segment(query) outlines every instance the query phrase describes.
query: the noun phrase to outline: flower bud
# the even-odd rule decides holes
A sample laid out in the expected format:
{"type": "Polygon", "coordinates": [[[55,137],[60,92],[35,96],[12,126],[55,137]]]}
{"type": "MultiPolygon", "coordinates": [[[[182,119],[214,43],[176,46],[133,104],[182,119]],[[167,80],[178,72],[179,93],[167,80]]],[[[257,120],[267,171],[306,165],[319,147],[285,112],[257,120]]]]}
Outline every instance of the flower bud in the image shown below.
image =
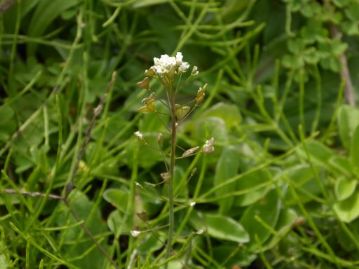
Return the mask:
{"type": "Polygon", "coordinates": [[[149,68],[151,69],[146,69],[145,72],[145,76],[151,78],[154,76],[155,76],[156,73],[153,67],[149,68]]]}
{"type": "Polygon", "coordinates": [[[193,155],[199,148],[199,146],[197,146],[192,148],[191,148],[185,151],[182,155],[183,158],[186,157],[193,155]]]}
{"type": "Polygon", "coordinates": [[[206,141],[202,148],[203,153],[210,153],[214,151],[214,139],[213,137],[208,140],[206,140],[206,141]]]}
{"type": "Polygon", "coordinates": [[[190,111],[190,107],[185,105],[181,106],[183,105],[176,104],[176,108],[175,115],[176,113],[176,118],[179,120],[183,119],[188,113],[190,111]]]}
{"type": "Polygon", "coordinates": [[[197,76],[199,74],[198,67],[197,66],[193,66],[191,73],[191,76],[197,76]]]}
{"type": "Polygon", "coordinates": [[[139,88],[148,90],[149,88],[150,79],[149,77],[145,77],[142,81],[138,82],[137,85],[139,88]]]}
{"type": "Polygon", "coordinates": [[[144,140],[144,136],[143,135],[140,131],[136,131],[134,134],[140,141],[144,140]]]}
{"type": "Polygon", "coordinates": [[[144,106],[143,106],[139,108],[139,112],[152,112],[156,111],[155,100],[155,99],[152,95],[148,97],[143,99],[144,106]]]}
{"type": "Polygon", "coordinates": [[[206,84],[202,87],[200,87],[195,98],[196,104],[197,105],[198,105],[203,102],[205,95],[205,90],[207,86],[207,84],[206,84]]]}

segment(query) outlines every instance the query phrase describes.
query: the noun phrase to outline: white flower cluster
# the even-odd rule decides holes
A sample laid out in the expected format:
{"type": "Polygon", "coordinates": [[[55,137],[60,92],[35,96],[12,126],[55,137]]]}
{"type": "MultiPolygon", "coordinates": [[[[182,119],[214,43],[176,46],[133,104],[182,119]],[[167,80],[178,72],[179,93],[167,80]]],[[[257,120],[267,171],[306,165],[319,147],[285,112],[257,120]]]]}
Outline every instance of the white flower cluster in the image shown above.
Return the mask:
{"type": "Polygon", "coordinates": [[[178,73],[183,73],[187,71],[190,66],[188,63],[183,61],[183,56],[181,52],[177,52],[176,56],[174,57],[168,56],[167,54],[163,55],[162,54],[160,58],[154,58],[154,64],[151,68],[157,75],[161,75],[171,73],[171,72],[178,73]]]}
{"type": "Polygon", "coordinates": [[[202,148],[202,151],[205,153],[210,153],[214,151],[214,143],[215,141],[213,137],[211,138],[210,139],[205,141],[205,143],[202,148]]]}

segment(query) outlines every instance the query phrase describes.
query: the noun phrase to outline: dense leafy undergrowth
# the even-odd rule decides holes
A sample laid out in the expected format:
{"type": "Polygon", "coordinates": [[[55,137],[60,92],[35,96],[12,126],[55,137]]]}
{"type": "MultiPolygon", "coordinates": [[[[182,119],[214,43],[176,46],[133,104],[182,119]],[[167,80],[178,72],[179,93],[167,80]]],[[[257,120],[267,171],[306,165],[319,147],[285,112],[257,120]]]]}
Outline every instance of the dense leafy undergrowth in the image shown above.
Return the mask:
{"type": "Polygon", "coordinates": [[[0,204],[0,268],[164,268],[168,218],[167,183],[161,176],[166,170],[168,139],[166,121],[159,113],[138,113],[146,93],[135,85],[156,56],[181,51],[188,62],[199,67],[198,83],[181,92],[179,98],[185,100],[204,83],[208,84],[205,100],[178,128],[178,157],[187,149],[201,145],[212,136],[216,140],[213,154],[198,154],[177,160],[175,175],[175,231],[173,252],[167,268],[359,268],[359,194],[357,187],[359,176],[359,114],[350,91],[358,85],[359,61],[358,35],[359,5],[356,0],[272,0],[181,1],[159,0],[30,0],[1,0],[0,5],[0,95],[0,165],[1,169],[0,204]],[[142,132],[146,143],[133,135],[138,129],[142,132]],[[159,133],[163,134],[163,144],[156,143],[159,133]]]}

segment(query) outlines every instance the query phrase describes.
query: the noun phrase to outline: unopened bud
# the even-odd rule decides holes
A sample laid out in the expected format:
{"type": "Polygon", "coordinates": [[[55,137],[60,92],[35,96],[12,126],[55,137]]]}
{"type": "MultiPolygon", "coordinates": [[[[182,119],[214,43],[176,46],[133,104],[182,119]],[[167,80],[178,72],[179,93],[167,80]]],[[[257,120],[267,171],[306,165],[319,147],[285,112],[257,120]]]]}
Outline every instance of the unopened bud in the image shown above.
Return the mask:
{"type": "Polygon", "coordinates": [[[146,69],[145,72],[145,76],[150,77],[148,78],[153,78],[151,77],[155,76],[156,73],[154,69],[151,67],[150,69],[146,69]]]}
{"type": "Polygon", "coordinates": [[[214,151],[214,139],[213,137],[208,140],[206,140],[206,141],[202,148],[203,153],[210,153],[214,151]]]}
{"type": "Polygon", "coordinates": [[[199,74],[198,67],[197,66],[193,66],[193,68],[191,72],[192,77],[193,76],[197,76],[199,74]]]}
{"type": "Polygon", "coordinates": [[[152,112],[156,111],[155,103],[155,99],[152,95],[148,97],[143,99],[144,106],[143,106],[139,108],[139,112],[152,112]]]}
{"type": "Polygon", "coordinates": [[[176,104],[176,109],[175,114],[176,112],[176,118],[179,120],[183,119],[188,113],[190,111],[190,107],[185,105],[181,106],[183,105],[176,104]]]}
{"type": "Polygon", "coordinates": [[[137,230],[131,230],[130,232],[133,237],[138,237],[141,233],[141,231],[137,230]]]}
{"type": "Polygon", "coordinates": [[[185,151],[182,155],[182,157],[187,157],[193,155],[199,148],[199,146],[197,146],[192,148],[191,148],[185,151]]]}
{"type": "Polygon", "coordinates": [[[137,85],[139,88],[148,90],[149,88],[150,79],[149,77],[145,77],[142,81],[138,82],[137,85]]]}
{"type": "Polygon", "coordinates": [[[198,105],[203,102],[205,95],[205,90],[207,86],[207,84],[206,84],[202,87],[200,87],[195,98],[196,104],[198,105]]]}
{"type": "Polygon", "coordinates": [[[139,131],[136,131],[134,134],[138,139],[142,141],[144,138],[143,134],[139,131]]]}

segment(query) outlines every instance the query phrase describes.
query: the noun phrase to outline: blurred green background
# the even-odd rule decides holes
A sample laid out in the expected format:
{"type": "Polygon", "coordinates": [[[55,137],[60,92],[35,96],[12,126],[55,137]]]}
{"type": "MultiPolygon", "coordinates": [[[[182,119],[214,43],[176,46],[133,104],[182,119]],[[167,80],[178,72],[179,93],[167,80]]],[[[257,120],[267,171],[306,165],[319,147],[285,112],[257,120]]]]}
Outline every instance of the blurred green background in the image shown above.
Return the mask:
{"type": "Polygon", "coordinates": [[[355,106],[359,77],[359,2],[355,0],[191,0],[1,0],[0,6],[0,268],[164,268],[168,210],[166,182],[160,176],[166,169],[164,164],[168,142],[166,120],[155,114],[137,112],[146,93],[136,86],[156,57],[181,51],[186,62],[198,66],[200,72],[196,81],[180,93],[179,100],[193,98],[201,84],[208,83],[205,102],[180,125],[178,137],[179,155],[187,149],[203,145],[205,140],[215,137],[215,152],[209,155],[200,154],[177,160],[175,183],[175,241],[173,255],[167,268],[324,268],[359,268],[359,194],[357,187],[359,176],[359,111],[355,106]],[[148,143],[142,143],[133,135],[139,129],[148,143]],[[164,133],[163,144],[157,144],[158,133],[164,133]]]}

